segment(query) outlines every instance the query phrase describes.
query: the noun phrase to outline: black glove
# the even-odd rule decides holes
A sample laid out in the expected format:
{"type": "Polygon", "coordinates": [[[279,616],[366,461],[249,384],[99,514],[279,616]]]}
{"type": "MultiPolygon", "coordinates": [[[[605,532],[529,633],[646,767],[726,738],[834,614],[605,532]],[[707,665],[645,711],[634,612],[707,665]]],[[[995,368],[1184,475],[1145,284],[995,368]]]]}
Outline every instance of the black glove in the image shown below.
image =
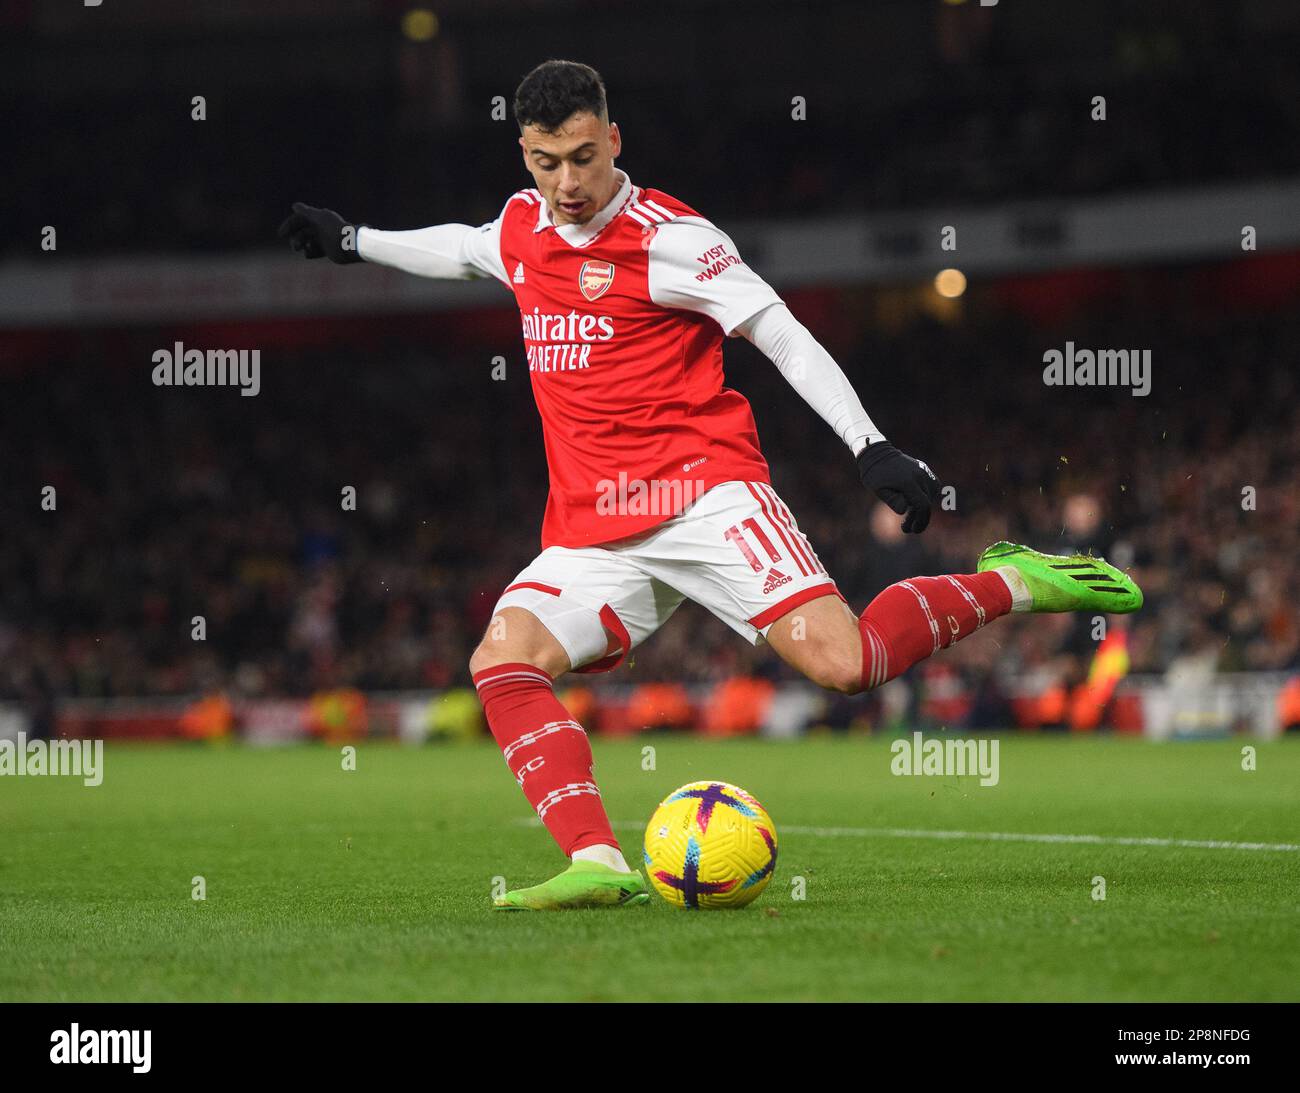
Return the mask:
{"type": "Polygon", "coordinates": [[[927,464],[901,452],[886,441],[879,441],[869,445],[858,454],[857,459],[861,482],[895,512],[906,516],[901,529],[906,533],[919,533],[924,531],[930,520],[932,503],[938,499],[941,485],[927,464]]]}
{"type": "Polygon", "coordinates": [[[278,237],[288,239],[293,250],[302,253],[308,259],[327,257],[338,265],[364,261],[357,250],[356,229],[361,226],[348,224],[334,211],[295,202],[292,207],[293,212],[278,228],[278,237]],[[344,247],[344,232],[348,235],[349,245],[344,247]]]}

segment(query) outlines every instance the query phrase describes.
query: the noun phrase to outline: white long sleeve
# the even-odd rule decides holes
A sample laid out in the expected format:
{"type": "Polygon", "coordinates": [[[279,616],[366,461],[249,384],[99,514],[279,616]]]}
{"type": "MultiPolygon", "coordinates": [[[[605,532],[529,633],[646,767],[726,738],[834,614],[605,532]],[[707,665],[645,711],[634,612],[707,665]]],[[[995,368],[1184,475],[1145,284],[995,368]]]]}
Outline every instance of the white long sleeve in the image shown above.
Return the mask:
{"type": "Polygon", "coordinates": [[[510,286],[500,254],[500,219],[477,228],[462,224],[447,224],[406,231],[384,231],[369,227],[361,227],[357,233],[357,251],[365,261],[392,267],[424,277],[465,280],[491,276],[510,286]]]}
{"type": "Polygon", "coordinates": [[[647,284],[651,301],[664,307],[687,310],[706,315],[715,320],[727,337],[739,333],[739,327],[767,307],[781,302],[780,295],[741,259],[734,241],[709,221],[693,216],[679,216],[667,223],[659,225],[648,246],[647,284]]]}
{"type": "Polygon", "coordinates": [[[885,439],[871,420],[848,379],[835,361],[805,326],[796,319],[783,302],[766,307],[738,327],[737,332],[745,337],[774,362],[785,378],[800,395],[832,428],[856,455],[868,444],[885,439]]]}

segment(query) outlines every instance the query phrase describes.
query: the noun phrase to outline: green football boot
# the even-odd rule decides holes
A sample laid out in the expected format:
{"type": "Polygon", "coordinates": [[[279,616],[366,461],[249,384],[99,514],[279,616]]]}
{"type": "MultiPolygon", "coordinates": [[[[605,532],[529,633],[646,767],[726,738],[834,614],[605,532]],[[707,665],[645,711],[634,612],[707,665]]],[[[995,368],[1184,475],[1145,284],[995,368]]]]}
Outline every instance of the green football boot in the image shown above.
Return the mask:
{"type": "Polygon", "coordinates": [[[550,880],[536,886],[510,891],[494,901],[494,910],[517,911],[561,910],[595,908],[615,908],[647,903],[650,897],[645,880],[639,872],[624,873],[597,862],[574,861],[566,870],[550,880]]]}
{"type": "Polygon", "coordinates": [[[1063,556],[1040,553],[1022,545],[1001,541],[987,548],[979,557],[976,572],[984,572],[1005,566],[1014,568],[1023,579],[1032,597],[1031,612],[1060,612],[1093,611],[1124,614],[1138,611],[1143,605],[1143,594],[1131,577],[1099,557],[1080,554],[1063,556]]]}

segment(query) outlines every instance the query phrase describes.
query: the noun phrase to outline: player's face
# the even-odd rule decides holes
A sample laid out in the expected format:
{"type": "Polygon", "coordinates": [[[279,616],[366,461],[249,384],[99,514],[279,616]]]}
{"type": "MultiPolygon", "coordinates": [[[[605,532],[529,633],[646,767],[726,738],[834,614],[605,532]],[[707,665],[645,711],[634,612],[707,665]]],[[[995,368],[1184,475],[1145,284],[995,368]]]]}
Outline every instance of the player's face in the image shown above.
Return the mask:
{"type": "Polygon", "coordinates": [[[548,204],[556,224],[582,224],[588,221],[612,199],[618,188],[613,163],[621,150],[621,138],[616,124],[606,123],[590,112],[575,112],[554,132],[546,132],[533,125],[525,127],[520,138],[525,165],[548,204]]]}

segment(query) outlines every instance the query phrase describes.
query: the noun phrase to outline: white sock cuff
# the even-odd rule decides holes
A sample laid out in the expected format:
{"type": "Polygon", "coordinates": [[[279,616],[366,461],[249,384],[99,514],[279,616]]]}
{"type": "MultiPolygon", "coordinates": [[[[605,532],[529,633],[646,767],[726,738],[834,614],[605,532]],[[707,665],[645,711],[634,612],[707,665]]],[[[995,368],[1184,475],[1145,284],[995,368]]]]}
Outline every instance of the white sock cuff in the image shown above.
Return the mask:
{"type": "Polygon", "coordinates": [[[1012,612],[1028,612],[1032,606],[1032,595],[1022,575],[1013,566],[1001,566],[994,569],[1003,579],[1011,593],[1012,599],[1012,612]]]}
{"type": "Polygon", "coordinates": [[[592,861],[626,873],[632,872],[618,847],[608,844],[599,844],[577,850],[571,855],[573,861],[592,861]]]}

